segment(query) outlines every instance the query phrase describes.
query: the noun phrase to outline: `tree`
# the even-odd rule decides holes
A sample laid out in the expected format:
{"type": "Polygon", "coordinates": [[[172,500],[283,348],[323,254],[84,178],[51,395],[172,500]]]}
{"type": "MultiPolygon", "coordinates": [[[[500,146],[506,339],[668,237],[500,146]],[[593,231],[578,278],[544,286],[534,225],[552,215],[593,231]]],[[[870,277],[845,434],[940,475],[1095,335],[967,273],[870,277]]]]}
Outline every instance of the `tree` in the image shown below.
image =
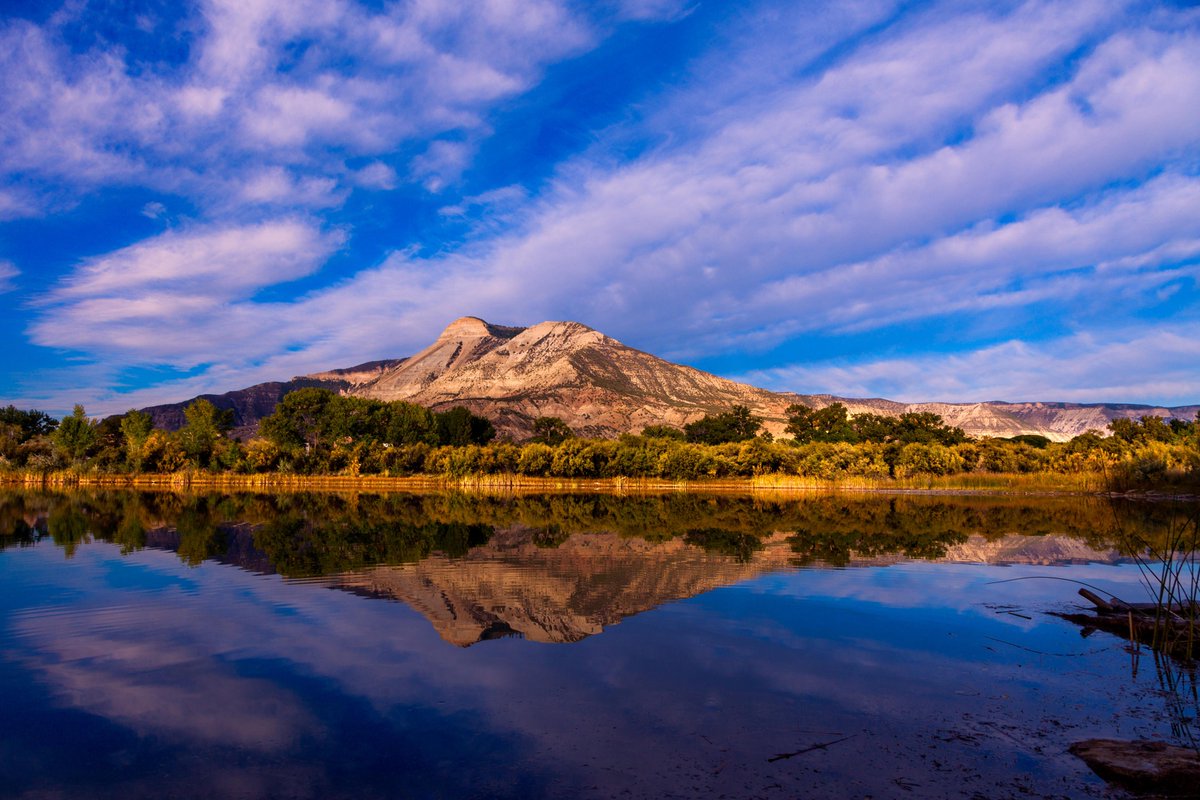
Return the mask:
{"type": "Polygon", "coordinates": [[[0,425],[15,425],[19,430],[20,443],[28,440],[36,436],[49,435],[57,428],[59,422],[46,413],[36,410],[22,411],[11,405],[0,409],[0,425]]]}
{"type": "Polygon", "coordinates": [[[1048,437],[1037,434],[1021,434],[1006,438],[1007,440],[1018,444],[1025,444],[1037,449],[1043,450],[1050,446],[1052,442],[1048,437]]]}
{"type": "Polygon", "coordinates": [[[19,445],[24,441],[22,429],[18,425],[4,422],[0,422],[0,459],[8,461],[16,458],[18,451],[19,445]]]}
{"type": "Polygon", "coordinates": [[[124,438],[126,458],[130,468],[137,472],[141,471],[145,458],[146,444],[153,427],[153,419],[149,413],[131,409],[120,419],[120,428],[124,438]]]}
{"type": "Polygon", "coordinates": [[[260,422],[260,433],[286,453],[301,450],[311,451],[321,447],[326,431],[326,411],[335,396],[330,390],[313,387],[307,387],[286,394],[273,413],[260,422]]]}
{"type": "Polygon", "coordinates": [[[78,462],[83,460],[96,442],[97,437],[95,425],[87,416],[83,406],[78,404],[74,406],[72,415],[64,418],[52,435],[53,442],[57,450],[70,460],[78,462]]]}
{"type": "Polygon", "coordinates": [[[433,414],[428,409],[418,405],[401,401],[392,401],[380,413],[382,440],[394,445],[433,444],[437,441],[433,414]]]}
{"type": "Polygon", "coordinates": [[[438,444],[458,446],[473,444],[485,444],[495,437],[495,429],[491,422],[485,418],[474,415],[467,408],[459,406],[434,415],[438,444]]]}
{"type": "Polygon", "coordinates": [[[203,468],[209,466],[218,442],[232,426],[232,415],[218,409],[208,400],[202,398],[194,401],[184,409],[186,422],[179,432],[180,443],[194,465],[203,468]]]}
{"type": "Polygon", "coordinates": [[[1145,415],[1140,418],[1141,438],[1148,441],[1171,442],[1175,437],[1175,433],[1164,418],[1151,415],[1145,415]]]}
{"type": "Polygon", "coordinates": [[[859,437],[851,424],[846,406],[841,403],[833,403],[820,409],[813,409],[806,406],[795,404],[787,407],[788,423],[785,429],[797,443],[805,443],[813,441],[830,442],[845,442],[856,441],[859,437]]]}
{"type": "Polygon", "coordinates": [[[900,415],[897,422],[897,440],[906,443],[917,443],[951,445],[965,442],[967,437],[962,429],[945,425],[940,415],[928,412],[909,412],[900,415]]]}
{"type": "Polygon", "coordinates": [[[533,423],[533,434],[532,441],[554,446],[559,444],[568,439],[575,437],[575,433],[561,418],[552,416],[543,416],[535,419],[533,423]]]}
{"type": "Polygon", "coordinates": [[[713,415],[707,415],[700,420],[684,425],[684,431],[687,441],[714,445],[726,443],[743,441],[754,438],[761,426],[761,420],[751,414],[747,406],[735,405],[729,412],[713,415]]]}
{"type": "Polygon", "coordinates": [[[683,430],[672,426],[664,425],[651,425],[645,427],[640,434],[644,437],[652,438],[678,440],[682,441],[686,438],[683,430]]]}

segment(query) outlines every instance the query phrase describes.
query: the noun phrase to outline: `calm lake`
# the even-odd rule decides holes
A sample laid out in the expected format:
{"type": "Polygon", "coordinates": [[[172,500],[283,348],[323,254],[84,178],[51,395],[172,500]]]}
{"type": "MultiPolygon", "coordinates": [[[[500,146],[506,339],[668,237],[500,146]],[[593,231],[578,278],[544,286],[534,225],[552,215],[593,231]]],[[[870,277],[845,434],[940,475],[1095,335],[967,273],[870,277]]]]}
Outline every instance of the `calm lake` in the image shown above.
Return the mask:
{"type": "Polygon", "coordinates": [[[1052,614],[1081,608],[1077,580],[1133,601],[1147,599],[1140,571],[1113,546],[1130,529],[1153,536],[1187,511],[1167,505],[1082,498],[814,495],[770,499],[680,494],[663,496],[273,495],[0,492],[0,795],[5,797],[236,798],[681,797],[1122,797],[1066,750],[1089,736],[1195,741],[1197,704],[1184,675],[1109,633],[1087,631],[1052,614]]]}

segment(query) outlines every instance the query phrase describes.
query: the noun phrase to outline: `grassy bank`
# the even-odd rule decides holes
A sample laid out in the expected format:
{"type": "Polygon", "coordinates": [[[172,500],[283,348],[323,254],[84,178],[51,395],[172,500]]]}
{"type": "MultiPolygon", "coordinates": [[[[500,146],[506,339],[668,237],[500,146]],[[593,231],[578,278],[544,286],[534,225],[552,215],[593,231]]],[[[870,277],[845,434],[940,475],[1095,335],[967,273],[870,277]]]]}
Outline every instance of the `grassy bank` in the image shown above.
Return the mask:
{"type": "Polygon", "coordinates": [[[34,488],[125,488],[160,490],[289,491],[336,491],[377,492],[458,489],[489,491],[713,492],[812,491],[947,492],[1036,494],[1051,493],[1087,494],[1105,491],[1104,475],[1097,473],[1057,474],[1002,473],[910,476],[905,478],[847,477],[833,481],[794,475],[772,474],[752,477],[681,480],[618,477],[606,478],[566,478],[530,476],[510,473],[461,476],[431,475],[396,476],[304,475],[265,473],[251,475],[190,470],[170,473],[134,474],[64,471],[42,472],[25,471],[0,473],[0,485],[34,488]]]}

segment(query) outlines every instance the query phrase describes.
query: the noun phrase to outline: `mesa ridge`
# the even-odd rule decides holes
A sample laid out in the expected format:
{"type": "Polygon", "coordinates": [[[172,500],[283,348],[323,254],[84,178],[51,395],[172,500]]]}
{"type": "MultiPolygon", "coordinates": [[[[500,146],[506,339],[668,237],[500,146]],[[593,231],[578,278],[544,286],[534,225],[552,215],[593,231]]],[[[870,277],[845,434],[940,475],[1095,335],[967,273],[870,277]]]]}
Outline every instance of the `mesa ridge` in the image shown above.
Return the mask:
{"type": "MultiPolygon", "coordinates": [[[[834,395],[776,392],[738,382],[641,352],[577,321],[547,321],[528,327],[501,326],[468,315],[451,322],[429,346],[409,358],[380,360],[257,385],[221,394],[200,395],[219,408],[234,410],[235,435],[253,436],[259,423],[289,391],[315,386],[348,395],[389,401],[406,400],[439,411],[460,405],[492,420],[499,434],[517,439],[527,438],[537,417],[560,417],[580,436],[607,438],[638,432],[647,425],[682,425],[741,404],[763,419],[765,430],[777,436],[784,432],[787,406],[797,403],[817,407],[842,402],[852,414],[871,413],[895,416],[907,412],[932,412],[972,436],[1040,435],[1062,442],[1089,430],[1104,430],[1111,420],[1149,415],[1193,419],[1200,406],[1162,407],[1132,404],[1089,404],[1054,402],[903,403],[880,398],[847,398],[834,395]]],[[[173,431],[184,425],[183,410],[190,400],[147,408],[157,426],[173,431]]]]}

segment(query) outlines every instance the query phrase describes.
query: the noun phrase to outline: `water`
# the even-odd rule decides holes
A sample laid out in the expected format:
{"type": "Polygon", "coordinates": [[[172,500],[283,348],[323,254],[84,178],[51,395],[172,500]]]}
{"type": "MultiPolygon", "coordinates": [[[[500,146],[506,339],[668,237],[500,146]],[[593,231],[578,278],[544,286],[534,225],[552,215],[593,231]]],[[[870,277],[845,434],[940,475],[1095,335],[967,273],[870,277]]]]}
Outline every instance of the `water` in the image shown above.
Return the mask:
{"type": "Polygon", "coordinates": [[[1174,512],[1163,505],[1114,507],[1096,500],[849,496],[772,500],[711,497],[231,496],[6,493],[0,500],[0,795],[7,797],[1121,797],[1065,750],[1072,741],[1093,737],[1187,739],[1196,707],[1163,690],[1153,660],[1105,633],[1091,635],[1047,612],[1073,609],[1077,579],[1135,601],[1144,594],[1139,570],[1112,547],[1117,528],[1157,532],[1174,512]]]}

